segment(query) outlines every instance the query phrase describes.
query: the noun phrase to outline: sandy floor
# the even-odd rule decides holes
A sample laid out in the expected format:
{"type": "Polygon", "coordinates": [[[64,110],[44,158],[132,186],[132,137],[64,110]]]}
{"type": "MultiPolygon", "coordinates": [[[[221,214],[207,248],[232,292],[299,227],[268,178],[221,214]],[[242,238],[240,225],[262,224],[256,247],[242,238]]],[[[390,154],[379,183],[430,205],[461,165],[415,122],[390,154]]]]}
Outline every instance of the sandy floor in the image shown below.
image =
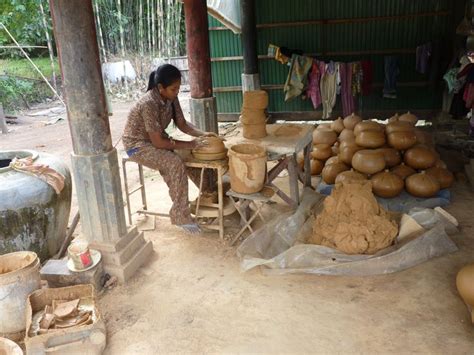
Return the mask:
{"type": "MultiPolygon", "coordinates": [[[[196,237],[186,235],[163,219],[156,219],[156,229],[145,234],[154,244],[155,254],[130,283],[118,286],[100,296],[100,307],[105,317],[108,333],[107,354],[206,353],[256,353],[332,353],[337,352],[380,353],[474,353],[474,327],[470,324],[466,308],[458,296],[455,286],[455,273],[468,262],[474,262],[474,231],[472,219],[474,195],[463,182],[454,187],[454,201],[448,209],[460,222],[462,231],[453,237],[460,250],[453,254],[434,259],[411,269],[390,275],[370,277],[286,276],[265,276],[258,270],[241,274],[235,250],[212,233],[196,237]]],[[[44,127],[39,118],[21,117],[11,134],[1,137],[0,149],[14,149],[27,148],[54,153],[69,161],[71,146],[67,121],[44,127]]],[[[147,171],[151,207],[165,212],[170,204],[161,176],[147,171]]],[[[114,143],[118,139],[130,104],[114,104],[115,115],[110,119],[114,143]]],[[[272,205],[279,211],[285,210],[281,205],[272,205]]]]}

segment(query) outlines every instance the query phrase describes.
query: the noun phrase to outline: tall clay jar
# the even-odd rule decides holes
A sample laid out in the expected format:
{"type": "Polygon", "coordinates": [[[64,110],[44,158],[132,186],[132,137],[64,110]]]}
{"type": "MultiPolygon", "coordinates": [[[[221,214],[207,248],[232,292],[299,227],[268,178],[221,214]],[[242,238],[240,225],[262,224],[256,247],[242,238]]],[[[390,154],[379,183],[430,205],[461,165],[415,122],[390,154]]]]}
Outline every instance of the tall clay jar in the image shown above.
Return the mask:
{"type": "Polygon", "coordinates": [[[266,167],[267,157],[265,148],[252,144],[238,144],[231,147],[228,152],[229,160],[229,172],[232,191],[243,194],[250,194],[258,192],[263,188],[266,178],[266,167]]]}
{"type": "Polygon", "coordinates": [[[34,251],[43,261],[57,253],[65,237],[70,212],[72,187],[71,176],[68,167],[58,158],[52,155],[28,150],[21,151],[0,151],[0,254],[4,254],[17,251],[34,251]],[[50,185],[36,177],[11,169],[8,164],[15,157],[24,158],[29,156],[34,159],[34,164],[47,165],[65,177],[64,187],[58,195],[50,185]]]}

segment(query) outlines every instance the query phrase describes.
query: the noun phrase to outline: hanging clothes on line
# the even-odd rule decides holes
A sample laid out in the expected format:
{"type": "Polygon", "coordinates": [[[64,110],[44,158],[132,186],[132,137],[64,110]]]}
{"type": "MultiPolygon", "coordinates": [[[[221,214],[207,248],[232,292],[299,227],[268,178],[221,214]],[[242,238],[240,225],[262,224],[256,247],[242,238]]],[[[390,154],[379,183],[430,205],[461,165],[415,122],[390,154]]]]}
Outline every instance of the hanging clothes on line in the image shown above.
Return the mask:
{"type": "Polygon", "coordinates": [[[397,78],[399,74],[398,58],[393,56],[384,56],[384,70],[385,76],[383,92],[383,98],[397,99],[397,93],[396,88],[397,78]]]}
{"type": "Polygon", "coordinates": [[[331,118],[332,110],[336,102],[337,86],[337,77],[339,74],[339,63],[331,62],[326,65],[326,69],[324,74],[321,78],[320,86],[322,99],[323,109],[323,119],[331,118]]]}
{"type": "Polygon", "coordinates": [[[369,95],[372,90],[373,76],[373,64],[371,61],[363,60],[365,61],[361,61],[361,66],[363,74],[362,85],[362,95],[366,96],[369,95]]]}
{"type": "Polygon", "coordinates": [[[419,73],[424,74],[428,73],[429,61],[432,54],[432,46],[431,42],[424,44],[416,47],[416,69],[419,73]]]}
{"type": "Polygon", "coordinates": [[[320,81],[321,77],[324,72],[325,68],[325,63],[317,61],[318,60],[313,60],[312,67],[309,74],[308,79],[307,95],[309,96],[312,102],[314,109],[317,109],[322,103],[320,87],[320,81]]]}
{"type": "Polygon", "coordinates": [[[348,116],[355,111],[354,99],[352,91],[352,77],[353,79],[352,68],[353,68],[352,63],[340,63],[339,68],[341,80],[341,97],[343,113],[343,116],[348,116]]]}
{"type": "Polygon", "coordinates": [[[293,54],[291,58],[291,64],[289,72],[284,87],[285,97],[285,101],[292,99],[300,95],[304,90],[306,86],[308,73],[312,66],[313,59],[309,57],[293,54]]]}
{"type": "Polygon", "coordinates": [[[360,62],[353,62],[352,64],[351,62],[352,68],[352,96],[356,96],[362,92],[362,88],[363,74],[361,64],[360,62]]]}

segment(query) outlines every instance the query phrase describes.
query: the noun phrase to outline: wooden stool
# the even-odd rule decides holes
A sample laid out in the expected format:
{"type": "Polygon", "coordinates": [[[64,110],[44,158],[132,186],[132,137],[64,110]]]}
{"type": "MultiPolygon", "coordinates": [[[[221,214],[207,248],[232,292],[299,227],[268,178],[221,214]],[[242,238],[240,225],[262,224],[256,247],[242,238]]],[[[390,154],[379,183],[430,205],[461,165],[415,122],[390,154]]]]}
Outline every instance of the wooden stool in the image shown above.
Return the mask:
{"type": "Polygon", "coordinates": [[[220,238],[224,239],[224,217],[231,214],[235,211],[233,204],[225,205],[224,200],[223,182],[222,178],[228,169],[228,159],[221,160],[209,161],[198,160],[191,156],[189,156],[184,163],[186,167],[197,168],[201,169],[199,189],[199,193],[194,210],[194,214],[197,220],[200,218],[217,218],[218,222],[218,226],[216,226],[205,224],[200,224],[205,228],[213,230],[218,230],[220,238]],[[201,203],[201,198],[204,174],[205,169],[211,169],[217,171],[217,179],[218,201],[217,203],[201,203]]]}
{"type": "Polygon", "coordinates": [[[258,217],[264,222],[266,222],[261,213],[262,207],[270,201],[275,193],[275,190],[269,186],[265,186],[262,191],[252,194],[242,194],[229,190],[227,193],[241,217],[241,225],[243,225],[241,229],[234,238],[230,244],[233,245],[247,228],[252,234],[254,231],[250,224],[258,217]],[[255,210],[253,215],[249,214],[250,210],[250,206],[254,206],[255,210]]]}

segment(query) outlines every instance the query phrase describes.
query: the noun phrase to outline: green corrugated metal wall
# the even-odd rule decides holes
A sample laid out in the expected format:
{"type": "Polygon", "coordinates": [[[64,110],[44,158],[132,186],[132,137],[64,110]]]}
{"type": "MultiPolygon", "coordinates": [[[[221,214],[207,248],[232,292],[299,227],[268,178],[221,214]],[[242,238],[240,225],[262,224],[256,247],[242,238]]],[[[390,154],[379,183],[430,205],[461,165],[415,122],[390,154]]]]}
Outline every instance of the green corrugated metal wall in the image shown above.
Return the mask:
{"type": "MultiPolygon", "coordinates": [[[[435,39],[443,39],[451,41],[454,36],[454,30],[462,13],[464,0],[290,0],[257,0],[257,25],[274,23],[340,19],[354,19],[440,12],[449,12],[448,15],[426,15],[421,17],[404,19],[384,19],[364,21],[354,23],[320,24],[263,28],[258,28],[258,55],[266,55],[269,43],[300,49],[307,53],[321,53],[318,59],[349,62],[364,59],[371,60],[374,65],[374,83],[383,84],[383,54],[347,55],[323,55],[330,52],[351,52],[376,50],[408,49],[413,50],[419,45],[435,39]]],[[[441,108],[441,85],[431,86],[419,86],[429,80],[428,75],[421,75],[415,71],[415,53],[397,54],[400,64],[398,100],[382,99],[380,85],[374,88],[372,94],[358,99],[360,110],[364,111],[431,110],[441,108]],[[418,82],[418,86],[403,86],[403,82],[408,83],[418,82]]],[[[243,95],[239,91],[221,92],[217,88],[241,87],[242,59],[212,62],[213,85],[216,90],[218,113],[239,113],[243,95]]],[[[209,16],[211,51],[211,58],[242,56],[240,37],[229,30],[213,30],[212,27],[222,27],[222,23],[209,16]]],[[[281,85],[285,82],[289,68],[271,59],[259,59],[261,85],[281,85]]],[[[311,104],[298,98],[285,103],[282,89],[271,89],[269,110],[273,112],[304,111],[314,111],[311,104]]],[[[336,109],[341,106],[339,97],[336,109]]]]}

